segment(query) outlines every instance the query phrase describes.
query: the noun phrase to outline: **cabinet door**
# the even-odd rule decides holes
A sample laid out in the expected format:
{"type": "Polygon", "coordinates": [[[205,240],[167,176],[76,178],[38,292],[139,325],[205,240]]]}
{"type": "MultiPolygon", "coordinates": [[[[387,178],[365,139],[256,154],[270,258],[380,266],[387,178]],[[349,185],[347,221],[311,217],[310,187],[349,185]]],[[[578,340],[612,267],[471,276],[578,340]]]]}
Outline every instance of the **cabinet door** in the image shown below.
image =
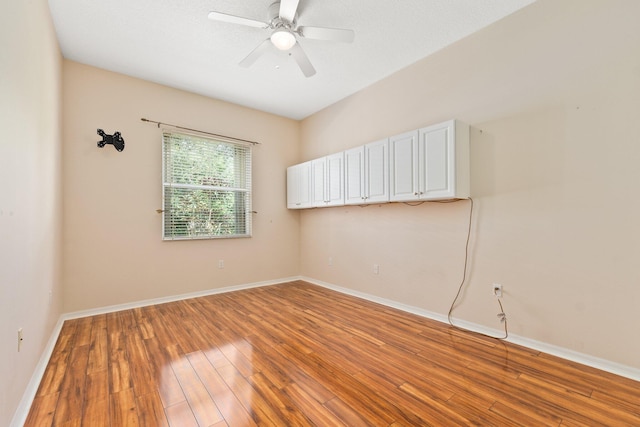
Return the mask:
{"type": "Polygon", "coordinates": [[[365,145],[365,199],[367,203],[380,203],[389,201],[389,147],[388,140],[386,139],[365,145]]]}
{"type": "Polygon", "coordinates": [[[419,197],[418,174],[418,131],[413,131],[389,138],[390,168],[389,172],[390,186],[390,201],[404,201],[417,200],[419,197]]]}
{"type": "Polygon", "coordinates": [[[311,207],[311,162],[304,163],[292,166],[287,169],[287,207],[293,209],[298,209],[311,207]]]}
{"type": "Polygon", "coordinates": [[[344,163],[345,195],[344,193],[345,204],[360,204],[364,203],[365,192],[364,191],[364,157],[365,151],[363,146],[362,146],[344,151],[344,163]]]}
{"type": "Polygon", "coordinates": [[[312,192],[312,205],[316,207],[325,206],[327,202],[327,191],[326,187],[327,177],[327,164],[326,157],[313,160],[311,164],[312,186],[311,184],[312,192]]]}
{"type": "Polygon", "coordinates": [[[442,124],[431,126],[426,128],[420,129],[419,150],[419,167],[420,171],[419,190],[421,198],[430,199],[451,198],[455,196],[455,178],[454,174],[455,168],[455,163],[454,142],[455,142],[453,122],[447,122],[442,124]]]}
{"type": "Polygon", "coordinates": [[[335,206],[344,205],[344,170],[343,166],[344,158],[344,153],[339,153],[333,155],[327,156],[325,164],[326,176],[325,184],[326,204],[329,206],[335,206]]]}

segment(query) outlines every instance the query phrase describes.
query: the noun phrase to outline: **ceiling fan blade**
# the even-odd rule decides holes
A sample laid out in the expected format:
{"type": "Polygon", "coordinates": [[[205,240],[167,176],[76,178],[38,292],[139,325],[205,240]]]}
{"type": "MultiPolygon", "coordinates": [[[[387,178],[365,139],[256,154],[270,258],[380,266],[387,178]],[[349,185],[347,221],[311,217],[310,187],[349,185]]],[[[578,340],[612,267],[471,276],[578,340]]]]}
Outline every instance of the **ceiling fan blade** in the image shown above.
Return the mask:
{"type": "Polygon", "coordinates": [[[261,56],[269,49],[271,45],[271,39],[267,39],[259,45],[246,57],[238,64],[241,66],[247,68],[251,66],[261,56]]]}
{"type": "Polygon", "coordinates": [[[280,6],[279,15],[281,19],[287,22],[292,23],[294,21],[299,2],[299,0],[280,0],[280,6]]]}
{"type": "Polygon", "coordinates": [[[223,13],[214,11],[213,11],[208,14],[208,18],[212,20],[224,22],[244,25],[259,28],[268,28],[270,24],[252,19],[223,13]]]}
{"type": "Polygon", "coordinates": [[[317,73],[309,59],[300,45],[296,41],[296,43],[290,50],[290,52],[305,76],[306,77],[310,77],[317,73]]]}
{"type": "Polygon", "coordinates": [[[302,37],[320,40],[325,40],[349,43],[353,42],[355,35],[353,30],[318,27],[306,26],[300,26],[297,31],[302,37]]]}

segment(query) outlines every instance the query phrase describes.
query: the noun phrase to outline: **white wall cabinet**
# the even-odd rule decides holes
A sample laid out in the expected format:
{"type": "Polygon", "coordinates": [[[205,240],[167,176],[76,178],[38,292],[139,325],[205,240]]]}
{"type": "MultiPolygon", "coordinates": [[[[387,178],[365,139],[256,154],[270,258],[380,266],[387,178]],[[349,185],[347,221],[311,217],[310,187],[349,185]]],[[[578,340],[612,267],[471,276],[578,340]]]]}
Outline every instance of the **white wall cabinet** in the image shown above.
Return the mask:
{"type": "Polygon", "coordinates": [[[344,205],[344,152],[335,154],[311,161],[312,187],[312,206],[316,207],[344,205]]]}
{"type": "Polygon", "coordinates": [[[345,204],[353,204],[384,203],[389,201],[389,176],[388,169],[389,165],[388,148],[388,140],[383,140],[371,143],[345,151],[345,204]]]}
{"type": "Polygon", "coordinates": [[[311,162],[306,162],[287,168],[287,207],[290,209],[299,209],[312,207],[312,187],[311,162]]]}
{"type": "Polygon", "coordinates": [[[468,198],[470,193],[469,142],[469,126],[455,120],[446,122],[405,133],[287,168],[287,207],[293,209],[316,207],[376,203],[438,200],[458,198],[468,198]]]}
{"type": "Polygon", "coordinates": [[[455,198],[469,198],[469,129],[467,125],[452,120],[447,122],[427,127],[390,138],[390,201],[443,200],[455,198]]]}
{"type": "Polygon", "coordinates": [[[390,162],[390,201],[397,201],[414,200],[418,198],[418,182],[419,178],[418,167],[418,144],[419,132],[416,130],[391,137],[389,140],[390,162]]]}

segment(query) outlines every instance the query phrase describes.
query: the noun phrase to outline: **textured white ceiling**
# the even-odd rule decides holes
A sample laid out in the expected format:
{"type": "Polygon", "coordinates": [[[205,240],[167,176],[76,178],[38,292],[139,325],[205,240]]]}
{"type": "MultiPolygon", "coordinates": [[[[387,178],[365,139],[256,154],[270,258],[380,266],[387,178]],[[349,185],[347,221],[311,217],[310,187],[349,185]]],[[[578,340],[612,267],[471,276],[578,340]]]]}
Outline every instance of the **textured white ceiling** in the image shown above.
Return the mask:
{"type": "Polygon", "coordinates": [[[526,0],[300,0],[298,24],[303,25],[354,29],[355,41],[351,44],[304,39],[300,43],[316,69],[317,75],[305,79],[293,59],[273,48],[248,69],[236,65],[271,33],[267,30],[208,20],[207,15],[211,10],[267,21],[267,9],[274,0],[48,0],[63,56],[67,59],[295,119],[302,119],[354,93],[533,2],[526,0]]]}

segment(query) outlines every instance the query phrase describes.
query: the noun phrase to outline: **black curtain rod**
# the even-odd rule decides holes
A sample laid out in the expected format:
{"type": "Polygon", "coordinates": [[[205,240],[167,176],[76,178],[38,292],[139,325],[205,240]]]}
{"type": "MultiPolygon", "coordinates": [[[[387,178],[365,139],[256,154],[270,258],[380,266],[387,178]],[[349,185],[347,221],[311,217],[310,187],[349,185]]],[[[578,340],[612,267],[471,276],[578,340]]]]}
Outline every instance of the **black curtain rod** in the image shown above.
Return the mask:
{"type": "Polygon", "coordinates": [[[222,135],[190,128],[180,126],[167,123],[150,120],[145,118],[141,118],[141,121],[146,122],[153,123],[157,124],[158,128],[162,125],[170,126],[179,129],[196,132],[217,137],[228,139],[236,141],[244,142],[256,145],[260,144],[259,142],[253,141],[222,135]]]}

